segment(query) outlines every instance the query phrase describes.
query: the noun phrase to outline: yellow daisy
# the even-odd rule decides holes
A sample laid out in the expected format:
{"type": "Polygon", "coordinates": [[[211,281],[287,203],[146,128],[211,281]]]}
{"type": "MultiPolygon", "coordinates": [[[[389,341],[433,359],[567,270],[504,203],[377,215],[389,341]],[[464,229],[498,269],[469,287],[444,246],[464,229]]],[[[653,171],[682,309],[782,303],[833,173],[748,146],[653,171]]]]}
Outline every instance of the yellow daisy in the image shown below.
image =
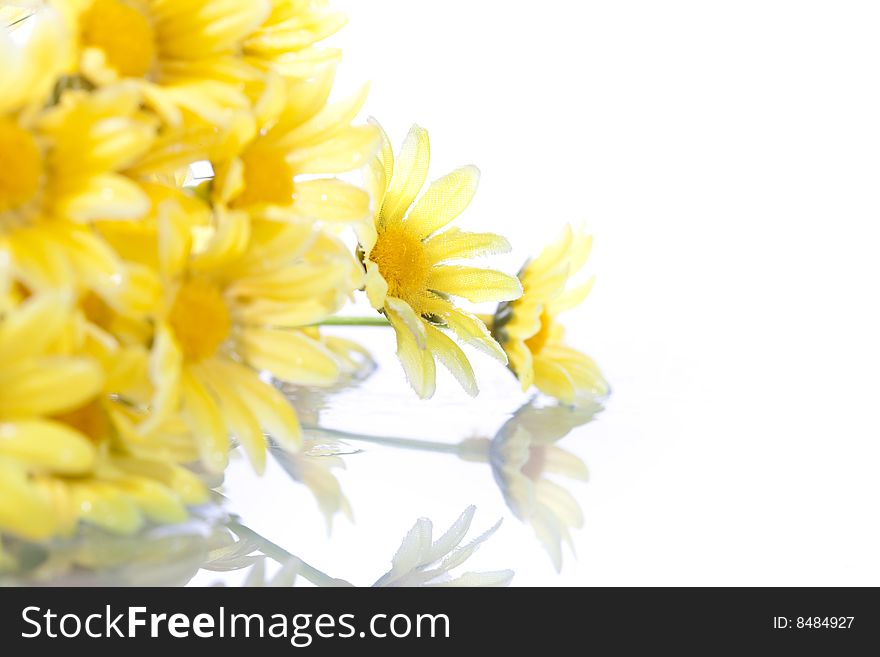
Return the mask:
{"type": "Polygon", "coordinates": [[[517,299],[523,291],[516,278],[494,270],[449,263],[484,255],[509,251],[509,243],[501,236],[485,233],[469,233],[456,229],[439,232],[463,212],[476,192],[479,174],[474,166],[460,168],[432,183],[419,200],[415,200],[423,186],[428,172],[430,149],[427,131],[414,125],[406,138],[396,163],[386,136],[383,149],[371,166],[371,187],[376,209],[374,222],[358,228],[361,254],[366,271],[366,291],[372,305],[389,319],[397,335],[398,353],[410,383],[421,398],[431,397],[435,390],[435,355],[451,371],[469,394],[476,395],[478,390],[472,368],[465,354],[442,329],[449,329],[461,340],[507,363],[506,355],[479,318],[456,307],[451,297],[460,297],[476,303],[517,299]]]}
{"type": "Polygon", "coordinates": [[[492,321],[492,333],[503,347],[509,358],[511,368],[520,380],[524,392],[534,384],[539,390],[568,404],[574,403],[581,395],[606,395],[609,389],[597,365],[589,357],[565,344],[565,330],[558,320],[560,314],[580,304],[588,295],[592,287],[593,280],[572,287],[569,280],[584,267],[591,249],[592,238],[567,226],[558,240],[544,249],[539,256],[525,265],[519,273],[524,292],[521,298],[509,304],[501,304],[492,321]]]}
{"type": "Polygon", "coordinates": [[[259,78],[260,72],[245,62],[241,55],[242,40],[256,30],[270,14],[270,0],[68,0],[67,5],[79,45],[77,69],[91,83],[102,86],[124,79],[136,80],[153,106],[171,123],[179,123],[184,119],[182,110],[216,125],[225,124],[231,117],[230,110],[247,109],[243,86],[247,81],[259,78]]]}
{"type": "Polygon", "coordinates": [[[128,172],[155,146],[157,121],[140,109],[140,96],[134,88],[118,86],[93,94],[66,92],[58,104],[36,115],[20,109],[0,116],[0,159],[14,156],[14,161],[0,164],[0,247],[10,250],[18,275],[30,289],[55,288],[77,282],[107,297],[119,293],[125,282],[118,259],[111,249],[88,227],[91,221],[98,218],[113,220],[131,219],[148,211],[149,200],[128,172]]]}
{"type": "Polygon", "coordinates": [[[213,197],[216,202],[235,208],[253,210],[279,218],[312,218],[330,221],[353,221],[369,217],[369,197],[363,190],[341,180],[316,176],[349,172],[361,167],[373,157],[379,142],[379,131],[372,125],[353,126],[352,122],[366,99],[366,89],[344,102],[328,105],[327,101],[333,84],[334,70],[330,68],[307,83],[292,85],[273,76],[257,104],[255,115],[238,115],[236,124],[212,158],[216,176],[213,182],[213,197]]]}
{"type": "Polygon", "coordinates": [[[204,502],[205,490],[194,476],[178,466],[153,458],[140,458],[117,450],[114,429],[105,412],[103,391],[107,380],[98,363],[90,357],[66,354],[57,346],[63,342],[70,318],[71,305],[69,296],[44,294],[33,296],[0,316],[0,360],[4,365],[0,374],[0,531],[31,540],[43,540],[55,535],[71,533],[80,520],[114,532],[129,533],[139,528],[146,518],[163,523],[180,521],[186,517],[185,505],[204,502]]]}
{"type": "Polygon", "coordinates": [[[219,213],[216,229],[207,240],[196,239],[178,208],[167,204],[160,209],[160,261],[166,297],[153,342],[150,370],[156,389],[150,416],[141,431],[149,431],[178,411],[193,433],[206,468],[220,473],[227,465],[230,434],[242,445],[256,470],[261,472],[265,462],[265,432],[286,449],[297,449],[302,434],[295,412],[282,394],[259,376],[264,372],[281,381],[315,385],[333,384],[339,374],[336,358],[321,344],[298,328],[314,324],[336,311],[360,281],[356,262],[337,239],[304,223],[251,222],[244,212],[219,213]]]}
{"type": "Polygon", "coordinates": [[[243,51],[248,61],[264,68],[269,68],[288,78],[304,80],[314,75],[318,68],[338,62],[341,58],[341,50],[334,48],[317,48],[315,44],[335,33],[344,26],[346,20],[342,13],[331,8],[327,0],[272,0],[271,13],[264,23],[243,41],[243,51]]]}

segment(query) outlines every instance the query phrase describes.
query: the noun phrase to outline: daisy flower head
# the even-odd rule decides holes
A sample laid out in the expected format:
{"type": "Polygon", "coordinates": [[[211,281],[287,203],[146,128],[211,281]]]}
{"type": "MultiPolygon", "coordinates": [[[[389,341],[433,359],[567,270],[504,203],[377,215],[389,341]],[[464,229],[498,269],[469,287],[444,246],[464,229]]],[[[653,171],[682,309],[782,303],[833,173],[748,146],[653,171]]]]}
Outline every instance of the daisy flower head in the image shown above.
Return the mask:
{"type": "Polygon", "coordinates": [[[230,121],[232,111],[247,108],[247,99],[243,92],[243,83],[259,78],[259,72],[245,62],[241,54],[243,40],[261,25],[270,13],[270,0],[67,0],[64,4],[78,42],[74,69],[92,85],[103,86],[122,80],[134,80],[143,90],[150,103],[170,123],[179,124],[187,113],[214,124],[221,125],[230,121]]]}
{"type": "Polygon", "coordinates": [[[608,394],[609,388],[598,367],[589,357],[567,345],[565,341],[565,329],[559,321],[560,314],[581,304],[592,288],[593,279],[577,285],[571,285],[571,279],[581,271],[587,261],[592,245],[592,237],[566,226],[560,237],[544,249],[538,257],[526,263],[519,273],[524,292],[521,298],[513,302],[500,305],[492,320],[492,333],[503,347],[509,358],[510,367],[521,382],[524,392],[533,385],[543,392],[568,404],[573,404],[581,398],[608,394]]]}
{"type": "Polygon", "coordinates": [[[27,540],[42,540],[71,533],[81,521],[115,533],[133,533],[148,519],[160,523],[180,522],[187,516],[185,506],[205,502],[205,490],[195,477],[181,467],[154,456],[139,458],[120,448],[114,426],[108,413],[107,376],[95,358],[66,349],[70,342],[65,338],[72,316],[72,297],[66,294],[39,293],[16,304],[0,315],[0,422],[0,530],[27,540]]]}
{"type": "Polygon", "coordinates": [[[472,368],[465,354],[447,334],[447,330],[464,342],[507,363],[507,356],[478,317],[456,306],[452,298],[462,298],[475,303],[516,299],[522,294],[522,288],[517,278],[491,269],[485,269],[457,263],[481,255],[504,253],[510,249],[507,239],[493,234],[464,232],[457,228],[442,230],[465,210],[476,191],[480,171],[474,166],[463,167],[433,182],[416,201],[427,177],[430,155],[428,132],[413,125],[396,161],[386,136],[381,151],[370,167],[370,186],[375,205],[374,221],[356,228],[359,233],[360,251],[366,272],[365,288],[372,306],[387,317],[396,332],[399,356],[410,384],[421,398],[430,398],[435,390],[435,356],[451,371],[469,394],[476,395],[478,390],[472,368]]]}
{"type": "Polygon", "coordinates": [[[215,203],[277,219],[317,219],[332,222],[365,220],[369,214],[369,196],[360,188],[331,176],[354,171],[370,161],[379,145],[379,132],[373,125],[351,125],[366,99],[366,87],[348,99],[337,103],[328,104],[335,71],[332,67],[306,82],[293,84],[271,74],[252,114],[240,114],[224,140],[215,148],[211,158],[216,175],[213,184],[213,199],[215,203]]]}
{"type": "Polygon", "coordinates": [[[205,239],[194,233],[175,205],[163,206],[159,224],[160,256],[165,300],[153,342],[150,371],[156,389],[152,404],[153,413],[141,429],[149,432],[159,423],[178,413],[191,430],[206,468],[220,473],[227,464],[231,435],[242,445],[257,472],[265,467],[266,433],[286,449],[297,450],[302,436],[296,413],[285,397],[266,377],[293,384],[331,385],[339,375],[337,360],[329,350],[303,330],[335,312],[360,283],[359,267],[347,249],[334,237],[308,223],[252,222],[245,212],[219,212],[215,231],[205,239]]]}
{"type": "Polygon", "coordinates": [[[515,574],[510,569],[488,572],[468,572],[455,576],[450,572],[466,562],[500,527],[501,521],[469,543],[461,545],[470,530],[476,510],[475,506],[469,506],[451,527],[437,539],[433,539],[433,522],[427,518],[420,518],[407,534],[392,560],[392,568],[375,583],[374,587],[412,588],[417,587],[507,587],[515,574]]]}

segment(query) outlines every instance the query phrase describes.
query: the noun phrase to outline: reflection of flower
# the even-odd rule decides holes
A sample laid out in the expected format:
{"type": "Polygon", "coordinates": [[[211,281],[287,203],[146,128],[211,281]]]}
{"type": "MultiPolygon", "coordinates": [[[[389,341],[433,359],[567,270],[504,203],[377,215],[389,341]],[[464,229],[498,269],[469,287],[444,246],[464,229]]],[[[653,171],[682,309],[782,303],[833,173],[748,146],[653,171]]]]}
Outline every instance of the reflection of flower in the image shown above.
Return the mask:
{"type": "Polygon", "coordinates": [[[492,333],[505,348],[511,368],[520,380],[524,392],[534,385],[543,392],[571,405],[584,394],[588,397],[607,394],[608,387],[598,367],[590,358],[567,345],[564,340],[565,332],[558,320],[559,314],[580,304],[587,296],[592,286],[592,279],[574,288],[569,286],[570,280],[586,263],[592,242],[590,237],[582,233],[574,233],[568,225],[559,240],[550,245],[536,258],[525,265],[519,275],[524,291],[522,297],[514,302],[501,304],[492,321],[492,333]]]}
{"type": "Polygon", "coordinates": [[[518,518],[531,525],[550,555],[557,570],[561,568],[561,545],[563,541],[572,546],[569,529],[582,527],[583,515],[578,503],[569,492],[549,479],[548,475],[561,475],[580,480],[587,480],[586,465],[576,456],[555,444],[577,427],[590,422],[602,408],[594,398],[590,403],[583,398],[578,406],[559,405],[540,407],[533,401],[520,408],[500,429],[493,439],[475,437],[457,444],[400,438],[386,438],[323,430],[324,435],[400,448],[456,455],[466,461],[490,464],[495,478],[509,507],[518,518]]]}
{"type": "MultiPolygon", "coordinates": [[[[151,527],[133,536],[118,536],[87,528],[71,538],[44,545],[13,539],[0,542],[0,585],[31,585],[51,582],[56,585],[85,586],[179,586],[189,583],[200,569],[213,572],[249,571],[242,585],[249,587],[290,587],[300,578],[322,587],[352,587],[348,581],[332,577],[278,546],[214,507],[203,507],[185,524],[174,527],[151,527]],[[280,569],[268,577],[266,566],[268,558],[280,564],[280,569]]],[[[514,575],[510,570],[485,573],[466,573],[453,579],[448,572],[464,563],[495,531],[497,525],[467,545],[459,545],[470,528],[475,509],[470,506],[442,537],[432,543],[432,522],[421,518],[406,537],[394,558],[392,569],[373,586],[506,586],[514,575]]]]}
{"type": "Polygon", "coordinates": [[[557,570],[561,569],[562,558],[561,547],[563,540],[573,549],[569,528],[582,528],[583,514],[575,498],[565,489],[549,479],[547,475],[561,475],[585,481],[588,475],[585,464],[575,455],[557,446],[556,443],[573,429],[590,421],[600,409],[598,404],[574,408],[559,406],[537,408],[530,405],[521,409],[498,432],[489,447],[489,457],[493,472],[508,505],[519,518],[533,527],[537,536],[547,550],[557,570]]]}
{"type": "Polygon", "coordinates": [[[305,485],[313,494],[321,511],[324,515],[328,526],[328,532],[332,527],[333,517],[341,511],[349,520],[353,520],[352,508],[332,470],[337,468],[346,469],[343,459],[329,451],[332,446],[328,446],[325,441],[305,440],[302,451],[294,453],[273,447],[270,452],[283,469],[296,481],[305,485]]]}
{"type": "Polygon", "coordinates": [[[0,555],[0,572],[7,575],[6,579],[0,578],[0,586],[50,584],[58,586],[177,586],[185,584],[215,555],[234,545],[233,536],[225,526],[226,516],[214,513],[207,516],[193,515],[186,523],[172,527],[151,527],[131,536],[116,535],[85,526],[74,536],[47,544],[35,544],[9,539],[6,548],[6,562],[0,555]]]}
{"type": "Polygon", "coordinates": [[[432,522],[426,518],[420,518],[409,532],[392,560],[392,569],[376,582],[374,586],[381,587],[458,586],[507,586],[513,577],[513,572],[508,570],[480,573],[468,572],[453,579],[449,573],[470,558],[480,545],[493,535],[500,525],[500,521],[485,533],[466,545],[460,546],[471,525],[476,508],[472,506],[466,510],[446,533],[435,541],[432,540],[432,522]]]}
{"type": "Polygon", "coordinates": [[[479,318],[456,307],[450,298],[459,297],[474,302],[503,301],[518,298],[523,291],[517,278],[497,271],[449,263],[510,250],[507,241],[498,235],[469,233],[455,229],[439,232],[463,212],[475,195],[479,174],[475,167],[463,167],[432,183],[421,197],[416,201],[428,173],[430,150],[427,131],[413,125],[396,160],[387,138],[371,169],[371,191],[376,204],[375,222],[360,227],[360,247],[366,272],[366,292],[373,307],[386,315],[397,335],[399,356],[410,384],[421,398],[431,397],[435,391],[436,357],[453,373],[466,391],[474,396],[478,392],[473,371],[465,354],[442,329],[449,329],[461,340],[507,363],[507,357],[479,318]]]}

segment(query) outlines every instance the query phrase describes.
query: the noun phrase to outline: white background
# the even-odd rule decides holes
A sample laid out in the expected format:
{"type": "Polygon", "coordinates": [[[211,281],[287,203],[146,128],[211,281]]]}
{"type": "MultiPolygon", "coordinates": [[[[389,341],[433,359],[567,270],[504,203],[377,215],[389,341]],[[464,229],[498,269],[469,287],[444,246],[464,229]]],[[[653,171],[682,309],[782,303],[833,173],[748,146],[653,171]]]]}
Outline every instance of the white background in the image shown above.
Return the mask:
{"type": "MultiPolygon", "coordinates": [[[[825,1],[647,2],[336,0],[351,22],[334,41],[346,50],[339,83],[349,90],[362,80],[373,81],[367,112],[379,118],[397,145],[413,121],[431,131],[433,178],[461,164],[476,163],[483,172],[480,193],[458,225],[504,233],[517,252],[497,261],[512,270],[567,223],[585,221],[596,238],[591,266],[598,282],[587,304],[568,318],[572,342],[600,362],[615,391],[601,420],[572,434],[562,445],[580,455],[591,469],[591,482],[570,487],[585,508],[586,526],[576,534],[577,561],[568,554],[558,576],[526,527],[508,517],[498,535],[480,551],[473,567],[516,569],[516,584],[655,585],[880,585],[878,509],[880,354],[878,224],[880,213],[880,7],[874,2],[825,1]]],[[[435,456],[381,451],[352,456],[344,480],[358,523],[339,522],[332,540],[324,540],[320,519],[306,494],[273,477],[247,488],[255,526],[332,574],[368,584],[381,574],[407,528],[421,514],[447,526],[468,502],[479,504],[475,530],[491,525],[505,510],[489,473],[435,456]]],[[[387,401],[335,413],[347,428],[407,435],[423,412],[436,419],[439,401],[422,407],[408,395],[392,359],[379,378],[391,387],[387,401]]],[[[440,384],[474,424],[484,423],[480,403],[470,403],[445,377],[440,384]]],[[[433,424],[427,434],[462,439],[461,411],[446,426],[433,424]]],[[[390,335],[374,342],[375,350],[393,350],[390,335]]],[[[493,395],[516,394],[513,386],[493,395]]]]}

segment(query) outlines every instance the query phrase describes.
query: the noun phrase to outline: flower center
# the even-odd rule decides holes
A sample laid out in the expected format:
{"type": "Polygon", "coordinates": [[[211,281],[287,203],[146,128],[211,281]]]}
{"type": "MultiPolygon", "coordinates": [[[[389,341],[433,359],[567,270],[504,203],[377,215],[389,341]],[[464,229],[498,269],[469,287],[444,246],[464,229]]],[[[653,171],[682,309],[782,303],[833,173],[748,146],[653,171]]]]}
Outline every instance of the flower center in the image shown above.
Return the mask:
{"type": "Polygon", "coordinates": [[[552,318],[545,310],[541,316],[541,325],[539,331],[525,342],[530,352],[534,354],[540,352],[546,344],[549,339],[553,322],[552,318]]]}
{"type": "Polygon", "coordinates": [[[0,118],[0,213],[15,209],[32,199],[39,189],[42,171],[42,155],[32,134],[8,119],[0,118]]]}
{"type": "Polygon", "coordinates": [[[293,172],[290,166],[286,161],[283,153],[268,152],[264,150],[251,149],[242,154],[244,185],[244,189],[232,204],[236,207],[244,207],[257,204],[267,204],[287,206],[292,202],[294,189],[293,172]]]}
{"type": "Polygon", "coordinates": [[[403,226],[394,226],[379,233],[377,241],[368,258],[377,265],[382,276],[388,285],[388,295],[403,299],[408,302],[414,301],[423,295],[427,288],[427,281],[430,269],[430,264],[423,245],[420,239],[406,231],[403,226]]]}
{"type": "Polygon", "coordinates": [[[227,306],[220,291],[215,285],[203,280],[193,279],[185,283],[179,291],[170,312],[169,321],[187,362],[199,362],[214,355],[229,335],[231,328],[231,317],[227,306]]]}
{"type": "Polygon", "coordinates": [[[107,414],[98,400],[94,400],[81,407],[53,418],[69,426],[95,442],[100,442],[110,438],[112,431],[112,425],[107,414]]]}
{"type": "Polygon", "coordinates": [[[95,0],[83,20],[82,39],[85,46],[97,48],[103,51],[108,65],[122,77],[142,77],[150,71],[156,58],[156,48],[153,28],[147,17],[139,10],[123,0],[95,0]]]}

